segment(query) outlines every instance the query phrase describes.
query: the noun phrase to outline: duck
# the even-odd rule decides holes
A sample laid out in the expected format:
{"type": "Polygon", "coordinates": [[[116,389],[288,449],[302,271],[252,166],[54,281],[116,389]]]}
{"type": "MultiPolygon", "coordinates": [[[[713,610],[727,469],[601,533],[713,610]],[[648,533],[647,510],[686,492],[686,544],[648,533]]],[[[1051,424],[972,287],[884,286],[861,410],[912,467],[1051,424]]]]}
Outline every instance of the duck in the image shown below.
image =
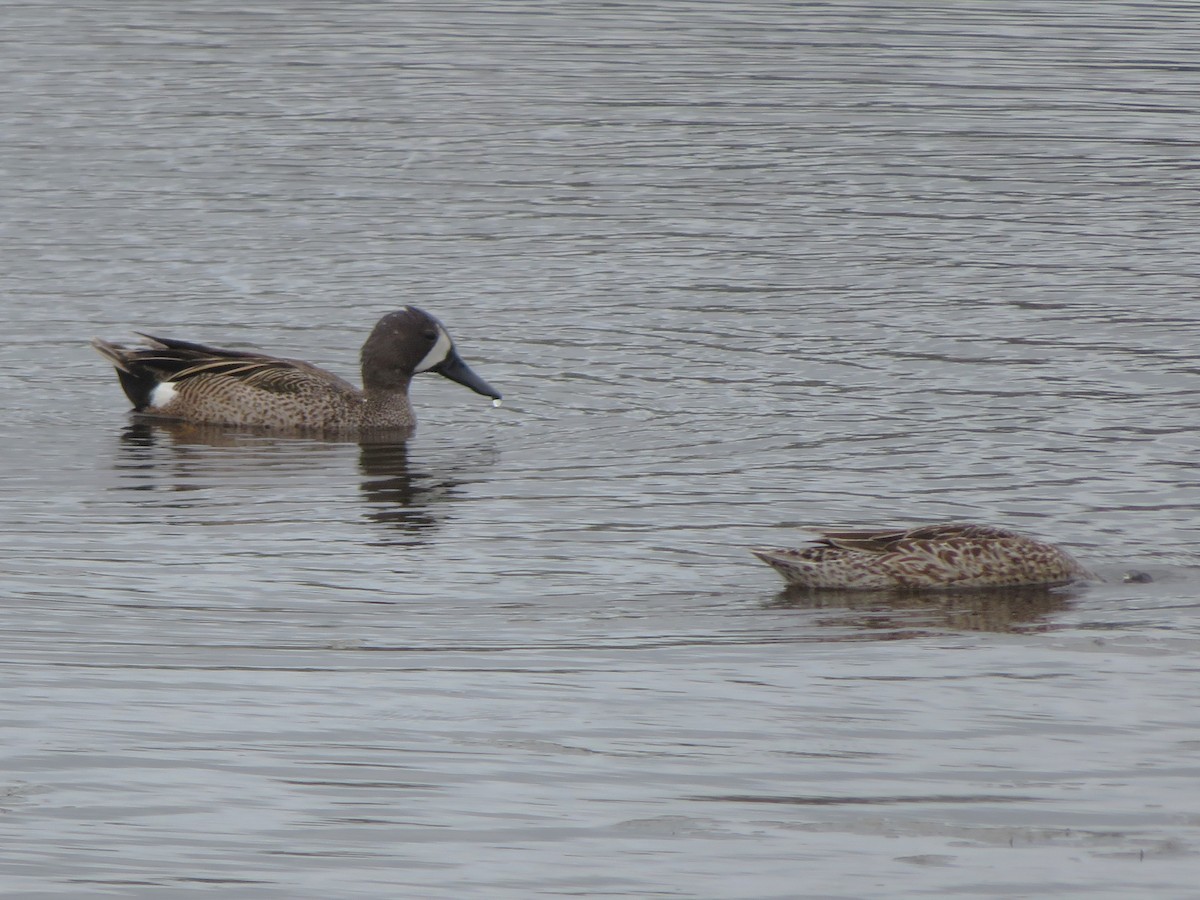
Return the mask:
{"type": "Polygon", "coordinates": [[[789,585],[818,590],[915,590],[1044,585],[1048,586],[1099,579],[1066,552],[1055,545],[1003,527],[968,523],[945,523],[908,528],[835,530],[817,529],[817,538],[807,546],[796,549],[751,549],[754,556],[776,570],[789,585]]]}
{"type": "Polygon", "coordinates": [[[384,315],[375,325],[361,350],[362,389],[323,369],[303,361],[154,336],[139,332],[146,345],[132,349],[97,338],[91,344],[113,366],[137,416],[209,425],[245,426],[279,431],[360,432],[380,431],[413,433],[417,422],[407,393],[413,376],[426,372],[437,373],[499,403],[502,395],[473,371],[459,355],[445,326],[433,315],[412,305],[384,315]]]}

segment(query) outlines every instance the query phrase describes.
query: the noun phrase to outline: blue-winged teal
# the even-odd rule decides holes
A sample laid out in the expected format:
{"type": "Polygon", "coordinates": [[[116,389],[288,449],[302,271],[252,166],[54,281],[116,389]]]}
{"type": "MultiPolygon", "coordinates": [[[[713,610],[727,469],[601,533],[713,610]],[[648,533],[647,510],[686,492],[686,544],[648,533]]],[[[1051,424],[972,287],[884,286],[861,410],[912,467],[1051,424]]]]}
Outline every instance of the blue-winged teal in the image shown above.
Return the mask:
{"type": "Polygon", "coordinates": [[[860,590],[989,587],[1062,584],[1096,577],[1058,547],[1000,527],[970,524],[939,524],[908,529],[852,530],[821,530],[811,545],[798,549],[754,549],[753,554],[777,570],[789,584],[811,588],[860,590]]]}
{"type": "Polygon", "coordinates": [[[132,350],[95,338],[92,346],[115,366],[122,386],[138,414],[201,423],[260,427],[281,430],[356,432],[382,429],[412,432],[416,423],[407,392],[413,375],[423,372],[436,372],[496,401],[502,396],[469,368],[458,354],[446,329],[434,316],[414,307],[405,307],[381,318],[361,350],[362,391],[328,371],[300,361],[144,335],[148,346],[132,350]]]}

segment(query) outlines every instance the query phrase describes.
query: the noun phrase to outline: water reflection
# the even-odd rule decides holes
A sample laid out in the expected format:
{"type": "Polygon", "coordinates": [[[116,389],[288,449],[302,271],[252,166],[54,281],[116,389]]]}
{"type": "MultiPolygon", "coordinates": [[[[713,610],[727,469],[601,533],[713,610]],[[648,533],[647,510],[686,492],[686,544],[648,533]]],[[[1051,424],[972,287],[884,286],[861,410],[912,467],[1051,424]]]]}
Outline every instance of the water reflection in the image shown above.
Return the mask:
{"type": "Polygon", "coordinates": [[[820,592],[797,586],[787,587],[765,605],[772,608],[788,608],[827,612],[821,619],[821,625],[897,631],[906,636],[916,636],[932,630],[947,630],[1034,633],[1053,629],[1048,617],[1066,611],[1087,589],[1086,585],[1050,586],[1041,585],[916,592],[880,591],[859,591],[820,592]]]}
{"type": "Polygon", "coordinates": [[[114,460],[114,466],[122,475],[121,490],[189,492],[202,489],[205,485],[205,475],[211,475],[217,456],[204,451],[216,448],[237,448],[248,452],[222,457],[231,472],[251,455],[263,462],[265,444],[260,436],[230,428],[166,420],[153,420],[133,417],[120,436],[121,455],[114,460]]]}
{"type": "Polygon", "coordinates": [[[409,448],[406,443],[391,444],[361,443],[358,468],[364,477],[360,484],[360,493],[366,502],[367,510],[364,515],[367,520],[397,530],[411,538],[436,527],[443,518],[442,508],[458,498],[462,481],[450,473],[434,474],[411,464],[409,448]]]}
{"type": "MultiPolygon", "coordinates": [[[[161,492],[216,491],[212,506],[227,505],[229,492],[236,490],[270,493],[280,489],[301,500],[306,483],[322,493],[329,484],[347,480],[349,448],[358,447],[358,495],[363,502],[365,520],[401,534],[400,543],[413,544],[446,521],[449,508],[464,497],[462,487],[491,467],[495,451],[482,447],[467,453],[456,447],[451,461],[426,455],[418,464],[408,442],[385,443],[375,439],[356,444],[334,439],[285,437],[233,427],[160,420],[133,420],[120,436],[121,453],[113,465],[121,474],[120,489],[161,492]],[[323,463],[331,463],[338,471],[326,472],[323,463]]],[[[322,503],[325,513],[337,516],[337,503],[322,503]]]]}
{"type": "Polygon", "coordinates": [[[163,438],[167,438],[170,444],[179,448],[190,445],[206,446],[210,447],[260,445],[271,442],[271,436],[262,432],[256,432],[229,425],[207,425],[173,419],[151,419],[131,414],[130,423],[121,434],[121,443],[131,448],[151,449],[160,446],[163,438]]]}

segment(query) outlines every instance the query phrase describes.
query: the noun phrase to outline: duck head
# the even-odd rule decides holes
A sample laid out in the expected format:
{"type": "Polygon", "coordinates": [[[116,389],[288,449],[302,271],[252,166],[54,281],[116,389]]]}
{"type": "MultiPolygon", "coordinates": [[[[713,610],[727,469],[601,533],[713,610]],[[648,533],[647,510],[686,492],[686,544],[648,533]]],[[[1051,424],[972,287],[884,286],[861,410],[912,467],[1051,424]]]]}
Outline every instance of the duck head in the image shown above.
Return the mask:
{"type": "Polygon", "coordinates": [[[437,318],[419,308],[407,306],[380,319],[362,348],[362,371],[364,387],[395,390],[406,388],[413,375],[425,372],[434,372],[495,400],[501,399],[501,395],[470,368],[458,353],[447,330],[437,318]]]}

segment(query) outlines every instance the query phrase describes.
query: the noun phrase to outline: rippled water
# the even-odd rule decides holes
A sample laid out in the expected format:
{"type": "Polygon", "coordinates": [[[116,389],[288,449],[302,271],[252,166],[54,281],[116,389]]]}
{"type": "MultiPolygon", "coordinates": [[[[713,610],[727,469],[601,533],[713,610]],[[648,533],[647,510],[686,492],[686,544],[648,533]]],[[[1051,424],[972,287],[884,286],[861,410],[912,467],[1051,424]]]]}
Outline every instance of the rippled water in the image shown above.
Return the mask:
{"type": "Polygon", "coordinates": [[[4,298],[0,653],[0,884],[6,897],[627,897],[1195,896],[1200,845],[1198,641],[1196,161],[1200,24],[1185,3],[973,2],[929,7],[900,2],[611,4],[472,2],[449,4],[32,3],[0,13],[4,298]],[[347,376],[376,317],[410,301],[443,317],[469,364],[507,396],[500,410],[450,382],[423,377],[414,390],[421,430],[406,448],[131,425],[116,380],[85,343],[142,330],[307,358],[347,376]],[[952,518],[1008,524],[1063,542],[1110,580],[1101,585],[980,595],[792,598],[745,547],[800,542],[803,524],[922,522],[952,518]],[[1151,572],[1152,584],[1123,584],[1128,569],[1151,572]]]}

